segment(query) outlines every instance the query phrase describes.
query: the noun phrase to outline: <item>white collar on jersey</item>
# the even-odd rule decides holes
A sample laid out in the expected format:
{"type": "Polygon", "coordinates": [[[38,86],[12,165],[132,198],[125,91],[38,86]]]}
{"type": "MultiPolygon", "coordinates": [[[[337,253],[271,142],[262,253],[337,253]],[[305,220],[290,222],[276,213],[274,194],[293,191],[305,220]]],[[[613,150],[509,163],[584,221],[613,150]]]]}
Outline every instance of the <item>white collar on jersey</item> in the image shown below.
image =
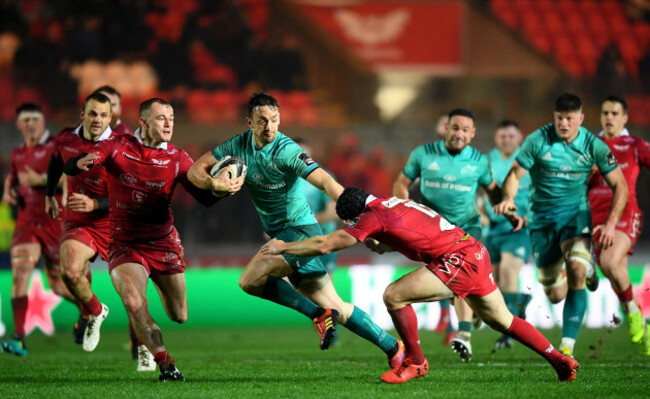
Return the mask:
{"type": "MultiPolygon", "coordinates": [[[[111,136],[112,130],[111,128],[108,124],[106,128],[104,131],[99,137],[96,141],[102,141],[107,139],[111,136]]],[[[81,124],[75,128],[74,133],[78,135],[81,135],[81,131],[83,126],[83,124],[81,124]]]]}
{"type": "Polygon", "coordinates": [[[377,199],[376,197],[370,194],[366,199],[366,203],[365,204],[366,206],[371,202],[376,199],[377,199]]]}
{"type": "Polygon", "coordinates": [[[50,136],[50,133],[48,129],[45,129],[42,135],[37,144],[41,145],[46,143],[50,136]]]}
{"type": "MultiPolygon", "coordinates": [[[[142,144],[144,145],[141,135],[141,129],[139,126],[134,133],[135,138],[142,144]]],[[[167,142],[162,142],[155,148],[158,149],[167,150],[167,142]]]]}
{"type": "MultiPolygon", "coordinates": [[[[621,133],[620,136],[629,136],[629,130],[628,132],[627,128],[624,128],[621,133]]],[[[599,137],[603,137],[604,136],[604,132],[602,129],[599,134],[598,133],[599,137]]]]}

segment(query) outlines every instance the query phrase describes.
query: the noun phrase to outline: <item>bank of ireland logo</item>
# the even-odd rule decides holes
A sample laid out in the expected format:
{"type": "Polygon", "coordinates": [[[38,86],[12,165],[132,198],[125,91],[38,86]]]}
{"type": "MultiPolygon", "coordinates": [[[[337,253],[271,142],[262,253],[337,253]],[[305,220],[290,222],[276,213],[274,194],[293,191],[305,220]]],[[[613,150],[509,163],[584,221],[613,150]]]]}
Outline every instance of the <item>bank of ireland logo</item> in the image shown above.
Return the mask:
{"type": "Polygon", "coordinates": [[[252,176],[252,179],[256,181],[261,181],[263,178],[262,174],[258,173],[254,173],[252,176]]]}
{"type": "Polygon", "coordinates": [[[446,175],[444,175],[443,178],[445,181],[452,182],[456,180],[456,176],[448,174],[446,175]]]}

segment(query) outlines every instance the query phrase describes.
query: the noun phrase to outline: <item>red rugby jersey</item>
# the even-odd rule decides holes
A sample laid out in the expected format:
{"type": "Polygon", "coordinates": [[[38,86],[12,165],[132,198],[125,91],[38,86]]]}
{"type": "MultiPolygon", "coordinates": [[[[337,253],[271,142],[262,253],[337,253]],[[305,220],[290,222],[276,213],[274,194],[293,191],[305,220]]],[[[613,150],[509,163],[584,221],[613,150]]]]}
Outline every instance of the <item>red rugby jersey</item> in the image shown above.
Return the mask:
{"type": "Polygon", "coordinates": [[[160,239],[171,233],[173,228],[173,216],[171,207],[172,195],[177,184],[181,183],[189,192],[203,203],[216,202],[214,197],[208,191],[200,190],[191,184],[187,178],[187,173],[193,162],[187,153],[168,143],[163,143],[157,149],[144,146],[137,131],[135,135],[130,136],[120,135],[99,143],[93,151],[98,153],[101,158],[94,163],[104,165],[109,176],[109,185],[110,219],[113,229],[112,239],[129,242],[144,242],[160,239]]]}
{"type": "Polygon", "coordinates": [[[450,223],[436,212],[425,206],[410,200],[404,200],[393,197],[385,197],[371,200],[358,218],[354,220],[350,226],[346,226],[344,230],[362,242],[368,237],[373,238],[401,253],[411,260],[419,261],[429,264],[435,259],[443,255],[458,251],[468,246],[475,245],[477,240],[466,235],[464,231],[450,223]]]}
{"type": "MultiPolygon", "coordinates": [[[[86,140],[82,135],[83,124],[73,128],[68,128],[61,131],[55,140],[56,145],[54,155],[61,158],[64,164],[70,159],[75,157],[85,152],[89,153],[94,151],[99,142],[103,141],[116,135],[109,127],[101,134],[97,141],[86,140]]],[[[93,168],[87,172],[76,176],[68,176],[68,196],[74,193],[78,193],[83,194],[93,199],[103,198],[108,196],[108,176],[104,168],[93,168]]],[[[108,211],[78,212],[72,212],[68,210],[65,215],[66,221],[75,226],[91,225],[99,229],[109,229],[109,224],[108,211]]]]}
{"type": "MultiPolygon", "coordinates": [[[[603,136],[599,136],[608,146],[615,157],[628,185],[629,195],[627,207],[638,208],[636,196],[636,185],[641,166],[650,168],[650,147],[649,143],[640,138],[629,135],[625,129],[622,135],[612,139],[608,139],[603,136]]],[[[597,214],[608,214],[611,204],[613,193],[611,189],[601,174],[597,172],[591,178],[589,182],[589,200],[592,213],[597,214]]]]}
{"type": "MultiPolygon", "coordinates": [[[[55,143],[54,138],[50,136],[48,131],[45,131],[37,144],[33,146],[26,146],[24,143],[12,151],[10,165],[10,173],[15,184],[18,188],[19,197],[18,215],[16,223],[38,223],[42,224],[53,223],[49,216],[45,213],[45,186],[29,187],[19,186],[18,173],[26,171],[27,165],[39,174],[46,174],[50,158],[55,148],[55,143]]],[[[55,198],[61,203],[61,197],[58,193],[55,198]]]]}

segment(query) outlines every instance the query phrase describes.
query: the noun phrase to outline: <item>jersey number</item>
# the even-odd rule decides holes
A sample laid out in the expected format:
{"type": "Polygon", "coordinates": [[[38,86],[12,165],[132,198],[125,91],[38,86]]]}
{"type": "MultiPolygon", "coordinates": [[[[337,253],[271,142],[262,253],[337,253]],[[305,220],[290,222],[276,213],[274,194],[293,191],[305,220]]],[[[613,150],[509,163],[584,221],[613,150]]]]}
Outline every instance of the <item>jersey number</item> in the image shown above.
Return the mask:
{"type": "Polygon", "coordinates": [[[446,231],[451,230],[456,227],[435,211],[423,205],[413,201],[400,199],[393,196],[390,200],[383,202],[383,205],[389,208],[401,203],[405,206],[416,210],[432,218],[439,217],[440,219],[440,231],[446,231]]]}

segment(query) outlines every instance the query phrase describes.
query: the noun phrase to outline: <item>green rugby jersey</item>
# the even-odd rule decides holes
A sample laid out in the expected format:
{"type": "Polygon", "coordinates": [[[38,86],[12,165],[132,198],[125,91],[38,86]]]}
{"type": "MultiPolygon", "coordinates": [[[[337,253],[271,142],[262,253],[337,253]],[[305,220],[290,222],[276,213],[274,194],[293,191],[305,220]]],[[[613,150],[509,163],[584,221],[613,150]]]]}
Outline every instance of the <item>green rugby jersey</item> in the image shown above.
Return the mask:
{"type": "MultiPolygon", "coordinates": [[[[519,153],[520,149],[516,150],[509,159],[503,159],[498,149],[499,148],[495,148],[487,154],[488,159],[491,171],[495,181],[499,187],[502,187],[504,181],[510,169],[513,162],[519,153]]],[[[512,231],[512,225],[504,216],[495,214],[492,207],[486,197],[486,213],[490,220],[490,225],[489,234],[497,234],[512,231]]],[[[531,180],[528,173],[519,181],[518,191],[515,198],[515,205],[519,208],[516,212],[520,217],[525,217],[528,209],[528,198],[531,180]]]]}
{"type": "MultiPolygon", "coordinates": [[[[314,186],[304,179],[299,179],[308,204],[315,215],[326,210],[329,203],[333,201],[328,195],[314,186]]],[[[328,234],[336,230],[336,223],[334,220],[326,222],[320,224],[323,234],[328,234]]]]}
{"type": "Polygon", "coordinates": [[[227,140],[215,148],[212,153],[215,158],[220,159],[228,155],[237,156],[243,159],[248,167],[245,182],[254,204],[260,216],[264,230],[268,233],[273,233],[288,227],[312,224],[317,223],[313,213],[309,207],[300,184],[296,184],[299,178],[306,178],[313,171],[319,167],[317,163],[310,159],[300,146],[279,131],[273,141],[260,150],[255,146],[252,129],[227,140]]]}
{"type": "Polygon", "coordinates": [[[544,226],[562,220],[577,211],[589,211],[589,206],[587,192],[587,181],[592,165],[596,165],[603,176],[617,168],[617,161],[605,143],[581,126],[577,137],[569,144],[565,144],[556,132],[554,124],[550,123],[531,133],[524,141],[516,159],[519,164],[530,172],[531,180],[531,187],[529,197],[529,224],[532,228],[544,226]]]}
{"type": "Polygon", "coordinates": [[[480,225],[480,219],[476,205],[476,192],[479,184],[486,187],[493,181],[489,167],[487,157],[472,147],[468,146],[455,156],[450,155],[444,144],[444,139],[439,141],[425,144],[418,147],[413,150],[403,170],[403,174],[412,181],[420,176],[420,188],[423,199],[423,204],[435,210],[454,225],[463,228],[480,225]]]}

